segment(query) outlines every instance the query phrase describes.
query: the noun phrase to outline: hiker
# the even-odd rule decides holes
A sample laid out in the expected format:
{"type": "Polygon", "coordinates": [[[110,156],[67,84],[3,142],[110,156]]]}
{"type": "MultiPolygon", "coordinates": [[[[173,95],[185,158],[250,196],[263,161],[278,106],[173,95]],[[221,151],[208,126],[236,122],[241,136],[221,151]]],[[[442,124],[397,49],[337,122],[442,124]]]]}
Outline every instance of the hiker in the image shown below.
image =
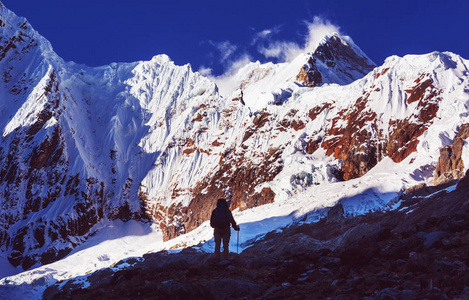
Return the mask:
{"type": "Polygon", "coordinates": [[[210,222],[211,227],[214,228],[215,252],[215,257],[217,261],[220,259],[220,253],[221,243],[223,239],[224,260],[227,260],[229,252],[229,244],[231,233],[230,226],[231,224],[234,230],[239,231],[240,229],[236,223],[225,199],[218,199],[217,203],[217,207],[213,210],[211,215],[210,222]]]}

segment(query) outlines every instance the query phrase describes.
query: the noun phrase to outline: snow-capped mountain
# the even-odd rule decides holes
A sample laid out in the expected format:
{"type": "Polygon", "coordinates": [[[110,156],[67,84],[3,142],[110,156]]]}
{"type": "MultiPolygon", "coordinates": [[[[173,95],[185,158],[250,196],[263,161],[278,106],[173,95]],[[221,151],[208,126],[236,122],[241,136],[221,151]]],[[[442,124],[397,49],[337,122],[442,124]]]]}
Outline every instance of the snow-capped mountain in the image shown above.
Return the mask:
{"type": "MultiPolygon", "coordinates": [[[[388,175],[395,187],[390,196],[374,192],[367,194],[365,201],[344,207],[348,214],[384,208],[404,190],[413,185],[431,180],[443,146],[450,145],[464,123],[469,123],[469,82],[468,61],[450,52],[389,58],[379,68],[348,38],[334,34],[326,36],[314,52],[302,54],[288,64],[250,64],[235,74],[239,87],[231,96],[221,96],[215,83],[192,70],[190,65],[177,66],[165,55],[155,56],[152,60],[132,63],[118,63],[93,68],[64,61],[54,53],[49,42],[39,35],[24,18],[18,17],[0,3],[0,128],[2,135],[0,150],[0,250],[8,255],[10,263],[27,269],[38,263],[45,264],[61,259],[114,219],[157,223],[165,239],[171,239],[194,230],[205,222],[219,197],[231,198],[231,209],[245,210],[270,203],[284,203],[316,193],[325,194],[331,184],[364,176],[380,162],[398,164],[404,172],[388,175]]],[[[306,214],[326,203],[313,201],[301,211],[306,214]]],[[[467,142],[462,142],[459,160],[468,161],[467,142]]],[[[455,167],[466,170],[469,166],[458,163],[455,167]]]]}
{"type": "MultiPolygon", "coordinates": [[[[165,167],[171,170],[179,167],[177,156],[182,157],[178,152],[184,139],[183,131],[189,131],[188,136],[197,136],[191,132],[201,132],[204,125],[211,126],[207,121],[191,124],[195,111],[205,106],[212,105],[203,110],[211,117],[217,119],[216,112],[211,108],[218,97],[215,84],[190,70],[189,66],[177,67],[165,55],[157,56],[150,61],[130,64],[118,64],[97,68],[92,68],[64,62],[53,53],[48,42],[33,30],[28,22],[2,7],[1,11],[3,31],[1,51],[3,76],[2,92],[2,121],[1,178],[2,218],[1,243],[4,251],[9,251],[9,261],[15,265],[21,264],[25,270],[38,261],[48,263],[62,257],[96,231],[103,220],[122,219],[148,219],[139,194],[145,179],[160,161],[172,160],[165,167]]],[[[171,176],[159,174],[154,170],[155,181],[147,185],[162,187],[171,176]]]]}
{"type": "Polygon", "coordinates": [[[336,33],[325,36],[313,52],[300,54],[292,62],[275,64],[271,63],[261,64],[259,62],[251,63],[240,69],[234,77],[234,81],[238,84],[239,88],[235,93],[242,93],[244,102],[254,111],[261,110],[268,105],[275,104],[279,105],[288,100],[299,87],[311,87],[334,83],[345,85],[363,77],[376,66],[355,44],[350,37],[345,36],[341,37],[336,33]]]}

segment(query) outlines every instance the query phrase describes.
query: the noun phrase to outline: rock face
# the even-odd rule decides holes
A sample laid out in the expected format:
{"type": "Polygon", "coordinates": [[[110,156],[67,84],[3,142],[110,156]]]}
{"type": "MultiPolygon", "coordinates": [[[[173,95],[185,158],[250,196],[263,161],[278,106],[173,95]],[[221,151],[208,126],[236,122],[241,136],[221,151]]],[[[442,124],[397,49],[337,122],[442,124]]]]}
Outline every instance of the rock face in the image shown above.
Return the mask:
{"type": "MultiPolygon", "coordinates": [[[[247,209],[289,198],[312,186],[361,177],[387,156],[397,163],[404,163],[411,156],[416,170],[433,162],[427,162],[447,140],[453,140],[455,133],[451,130],[467,122],[463,113],[456,118],[454,112],[466,112],[468,88],[467,61],[452,53],[433,53],[419,56],[391,57],[380,67],[376,67],[350,39],[336,34],[327,36],[313,53],[302,54],[289,64],[250,64],[238,73],[239,89],[231,96],[221,97],[216,84],[191,69],[190,65],[177,66],[165,55],[158,55],[149,61],[105,66],[93,68],[65,62],[54,53],[48,41],[38,34],[25,19],[0,6],[0,129],[2,133],[0,149],[0,250],[8,255],[11,264],[27,269],[36,264],[50,263],[64,256],[113,219],[131,219],[159,224],[165,240],[189,232],[207,220],[219,197],[231,199],[231,209],[247,209]],[[435,141],[432,136],[447,138],[435,141]]],[[[459,168],[463,165],[453,153],[465,153],[462,132],[451,148],[451,168],[459,168]]],[[[445,173],[447,163],[442,162],[437,172],[445,173]]]]}
{"type": "Polygon", "coordinates": [[[316,60],[313,56],[308,60],[307,64],[305,64],[296,77],[296,80],[302,83],[307,87],[313,87],[321,84],[322,82],[322,76],[318,69],[316,65],[316,60]]]}
{"type": "Polygon", "coordinates": [[[458,132],[451,145],[448,145],[440,149],[440,155],[436,169],[434,173],[434,183],[443,183],[460,178],[464,176],[464,162],[462,159],[462,154],[465,141],[469,136],[469,124],[466,123],[461,126],[458,132]]]}
{"type": "Polygon", "coordinates": [[[323,83],[333,83],[348,84],[364,76],[374,69],[376,66],[358,47],[356,47],[350,39],[341,37],[337,34],[331,34],[324,37],[319,45],[307,60],[306,64],[301,68],[300,73],[296,76],[296,80],[308,87],[312,87],[320,85],[323,83]],[[347,43],[346,39],[350,40],[347,43]]]}
{"type": "Polygon", "coordinates": [[[325,37],[323,40],[315,50],[312,56],[316,60],[315,64],[319,64],[319,72],[324,73],[324,77],[329,77],[330,79],[324,82],[335,82],[345,84],[343,83],[351,82],[368,74],[376,65],[357,47],[353,43],[349,38],[349,42],[345,41],[348,40],[336,34],[332,34],[325,37]]]}
{"type": "Polygon", "coordinates": [[[364,95],[357,99],[349,108],[339,111],[337,117],[332,120],[332,126],[328,133],[329,139],[324,141],[322,145],[327,151],[327,155],[332,155],[344,161],[344,165],[341,171],[344,181],[362,176],[380,161],[384,156],[389,156],[396,162],[400,162],[417,150],[418,139],[432,123],[439,108],[441,90],[434,87],[428,74],[422,75],[414,81],[415,85],[404,91],[408,96],[406,103],[415,107],[415,111],[405,118],[395,120],[393,116],[388,116],[370,109],[370,98],[375,92],[380,92],[380,88],[375,88],[379,84],[379,76],[387,72],[387,68],[379,68],[376,81],[364,95]],[[345,120],[346,126],[342,125],[345,120]]]}

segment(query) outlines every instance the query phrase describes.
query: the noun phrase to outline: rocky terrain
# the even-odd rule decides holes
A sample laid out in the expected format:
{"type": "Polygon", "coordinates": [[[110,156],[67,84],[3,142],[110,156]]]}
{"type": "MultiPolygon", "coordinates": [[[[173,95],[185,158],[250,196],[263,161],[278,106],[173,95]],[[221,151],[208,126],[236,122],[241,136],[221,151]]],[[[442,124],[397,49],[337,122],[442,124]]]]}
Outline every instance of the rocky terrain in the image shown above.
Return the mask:
{"type": "Polygon", "coordinates": [[[330,209],[326,218],[316,223],[308,224],[298,223],[270,233],[240,254],[231,254],[229,261],[215,262],[211,253],[203,253],[192,247],[173,254],[166,252],[150,253],[140,258],[131,258],[120,262],[111,268],[101,270],[81,278],[57,283],[46,290],[42,299],[88,299],[92,298],[121,299],[338,299],[469,299],[469,197],[469,175],[457,182],[453,181],[438,187],[419,186],[402,194],[400,207],[393,211],[372,213],[347,219],[340,204],[330,209]]]}

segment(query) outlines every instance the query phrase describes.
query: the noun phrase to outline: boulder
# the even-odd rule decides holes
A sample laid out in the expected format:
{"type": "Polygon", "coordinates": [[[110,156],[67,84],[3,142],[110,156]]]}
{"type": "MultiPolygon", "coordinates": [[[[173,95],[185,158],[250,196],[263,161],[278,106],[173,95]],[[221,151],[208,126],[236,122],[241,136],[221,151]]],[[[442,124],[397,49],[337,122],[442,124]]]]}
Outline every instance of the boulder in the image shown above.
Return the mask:
{"type": "Polygon", "coordinates": [[[277,263],[277,261],[271,258],[262,256],[261,257],[257,257],[251,260],[248,265],[250,269],[259,269],[267,267],[274,267],[277,263]]]}
{"type": "Polygon", "coordinates": [[[430,259],[429,255],[425,253],[421,253],[411,252],[409,255],[409,259],[407,263],[407,271],[410,272],[419,272],[424,271],[428,269],[430,264],[430,259]]]}
{"type": "Polygon", "coordinates": [[[158,294],[160,300],[164,298],[169,299],[180,300],[193,299],[205,299],[209,300],[218,298],[212,296],[206,287],[200,284],[194,283],[180,283],[173,280],[169,280],[160,284],[158,287],[158,291],[155,291],[155,294],[158,294]]]}
{"type": "Polygon", "coordinates": [[[434,246],[435,244],[443,239],[447,238],[451,235],[450,234],[444,231],[434,231],[436,232],[432,232],[425,235],[424,240],[424,245],[425,249],[428,249],[434,246]]]}
{"type": "Polygon", "coordinates": [[[382,300],[399,300],[400,292],[400,291],[394,288],[386,288],[376,293],[375,294],[373,298],[373,299],[382,300]]]}
{"type": "MultiPolygon", "coordinates": [[[[248,299],[253,299],[262,295],[265,289],[261,286],[253,283],[249,281],[231,278],[226,278],[224,279],[218,279],[210,281],[205,285],[210,292],[213,298],[218,300],[231,299],[239,299],[243,298],[248,299]]],[[[197,298],[192,295],[190,295],[191,297],[185,299],[191,299],[197,298]]],[[[206,300],[211,298],[205,298],[206,300]]],[[[199,299],[204,299],[204,298],[198,298],[199,299]]]]}

